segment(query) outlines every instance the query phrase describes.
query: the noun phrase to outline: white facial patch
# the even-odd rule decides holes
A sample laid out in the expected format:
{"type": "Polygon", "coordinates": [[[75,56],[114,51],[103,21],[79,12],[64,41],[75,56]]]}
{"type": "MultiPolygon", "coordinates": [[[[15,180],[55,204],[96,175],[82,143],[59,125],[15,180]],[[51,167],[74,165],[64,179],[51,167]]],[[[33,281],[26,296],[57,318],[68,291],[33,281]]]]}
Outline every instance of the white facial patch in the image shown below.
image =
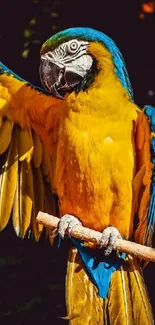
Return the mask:
{"type": "Polygon", "coordinates": [[[52,62],[53,63],[57,64],[61,69],[65,68],[66,71],[70,71],[78,74],[82,77],[84,77],[90,69],[92,65],[93,61],[92,57],[87,53],[88,45],[89,43],[86,41],[74,39],[73,39],[59,45],[54,51],[49,51],[43,55],[42,56],[41,58],[52,62]]]}
{"type": "Polygon", "coordinates": [[[49,51],[42,56],[42,58],[45,58],[49,60],[50,61],[58,61],[64,63],[76,57],[77,58],[82,55],[87,53],[88,43],[87,41],[73,39],[59,45],[55,50],[51,51],[49,51]]]}
{"type": "Polygon", "coordinates": [[[66,72],[67,70],[69,71],[77,73],[82,77],[84,77],[86,74],[90,69],[92,65],[93,61],[92,57],[88,55],[84,55],[67,64],[66,65],[66,72]]]}

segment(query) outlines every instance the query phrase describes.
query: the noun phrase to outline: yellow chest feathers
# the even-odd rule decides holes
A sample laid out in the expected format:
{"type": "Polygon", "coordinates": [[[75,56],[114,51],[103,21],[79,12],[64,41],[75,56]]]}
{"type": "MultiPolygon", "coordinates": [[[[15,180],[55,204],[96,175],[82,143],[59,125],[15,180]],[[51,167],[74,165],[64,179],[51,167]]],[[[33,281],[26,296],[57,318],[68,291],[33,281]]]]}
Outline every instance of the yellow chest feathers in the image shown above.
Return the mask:
{"type": "Polygon", "coordinates": [[[69,164],[69,172],[72,168],[75,174],[79,173],[79,178],[83,179],[84,175],[89,174],[90,182],[94,182],[96,178],[104,178],[105,173],[113,174],[114,167],[119,165],[119,168],[123,169],[127,169],[129,174],[131,175],[133,168],[134,161],[133,160],[132,128],[132,121],[131,117],[124,120],[113,120],[100,116],[94,114],[90,115],[73,112],[70,112],[69,117],[65,121],[60,135],[64,144],[65,151],[65,155],[68,155],[67,160],[67,165],[69,164]]]}
{"type": "MultiPolygon", "coordinates": [[[[101,231],[106,225],[113,224],[118,217],[122,220],[126,218],[128,221],[128,230],[119,230],[128,238],[131,213],[132,191],[132,183],[134,167],[134,157],[132,139],[132,127],[133,115],[122,120],[112,120],[96,114],[86,115],[75,112],[70,112],[69,116],[67,117],[61,130],[57,154],[56,175],[57,192],[60,200],[61,208],[62,213],[70,213],[75,215],[82,220],[83,224],[90,227],[101,231]]],[[[119,224],[123,226],[123,222],[119,224]]]]}

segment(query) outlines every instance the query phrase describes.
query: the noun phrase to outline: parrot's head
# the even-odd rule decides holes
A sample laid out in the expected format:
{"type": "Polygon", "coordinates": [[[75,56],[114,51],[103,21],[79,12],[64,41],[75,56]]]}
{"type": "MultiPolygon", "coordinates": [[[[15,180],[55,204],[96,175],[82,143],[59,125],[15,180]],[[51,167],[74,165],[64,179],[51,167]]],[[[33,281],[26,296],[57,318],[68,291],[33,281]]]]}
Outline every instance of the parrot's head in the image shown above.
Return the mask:
{"type": "Polygon", "coordinates": [[[55,97],[62,98],[68,93],[72,92],[74,90],[75,92],[84,91],[90,87],[99,73],[101,73],[106,76],[110,72],[114,73],[121,82],[122,86],[126,88],[128,94],[132,99],[132,90],[125,64],[121,54],[116,45],[111,38],[101,32],[95,30],[90,28],[69,28],[54,35],[44,43],[41,49],[40,78],[45,88],[55,97]]]}

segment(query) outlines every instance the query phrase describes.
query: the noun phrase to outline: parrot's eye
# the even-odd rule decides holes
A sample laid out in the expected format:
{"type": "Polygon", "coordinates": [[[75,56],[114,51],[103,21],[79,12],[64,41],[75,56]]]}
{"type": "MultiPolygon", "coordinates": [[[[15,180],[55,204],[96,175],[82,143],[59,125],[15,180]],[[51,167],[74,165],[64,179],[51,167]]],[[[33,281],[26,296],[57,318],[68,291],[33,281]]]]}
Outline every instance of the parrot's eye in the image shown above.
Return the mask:
{"type": "Polygon", "coordinates": [[[68,44],[68,51],[72,52],[70,53],[75,53],[77,50],[79,46],[77,42],[75,40],[71,42],[68,44]]]}

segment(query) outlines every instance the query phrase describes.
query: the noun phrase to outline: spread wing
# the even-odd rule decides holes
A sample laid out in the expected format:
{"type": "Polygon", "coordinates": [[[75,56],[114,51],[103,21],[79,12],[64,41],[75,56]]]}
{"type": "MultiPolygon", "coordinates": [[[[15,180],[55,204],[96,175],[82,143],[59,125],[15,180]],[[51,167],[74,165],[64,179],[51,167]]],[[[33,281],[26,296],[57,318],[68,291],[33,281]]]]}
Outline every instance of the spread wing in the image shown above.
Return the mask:
{"type": "Polygon", "coordinates": [[[136,123],[135,130],[135,141],[136,163],[136,173],[133,184],[134,195],[133,208],[133,213],[137,215],[138,219],[138,222],[136,226],[135,237],[135,241],[145,245],[152,246],[152,236],[154,231],[155,221],[155,165],[154,167],[155,159],[155,109],[151,106],[145,106],[143,111],[139,115],[136,123]]]}
{"type": "Polygon", "coordinates": [[[6,226],[11,216],[15,231],[18,236],[24,237],[28,230],[32,230],[37,241],[42,233],[42,226],[36,224],[35,220],[39,210],[51,213],[55,213],[55,197],[52,193],[54,190],[53,169],[54,159],[54,151],[57,133],[53,135],[53,127],[58,131],[59,117],[59,111],[61,107],[61,101],[51,97],[42,89],[33,86],[19,77],[11,71],[0,62],[0,231],[6,226]]]}

